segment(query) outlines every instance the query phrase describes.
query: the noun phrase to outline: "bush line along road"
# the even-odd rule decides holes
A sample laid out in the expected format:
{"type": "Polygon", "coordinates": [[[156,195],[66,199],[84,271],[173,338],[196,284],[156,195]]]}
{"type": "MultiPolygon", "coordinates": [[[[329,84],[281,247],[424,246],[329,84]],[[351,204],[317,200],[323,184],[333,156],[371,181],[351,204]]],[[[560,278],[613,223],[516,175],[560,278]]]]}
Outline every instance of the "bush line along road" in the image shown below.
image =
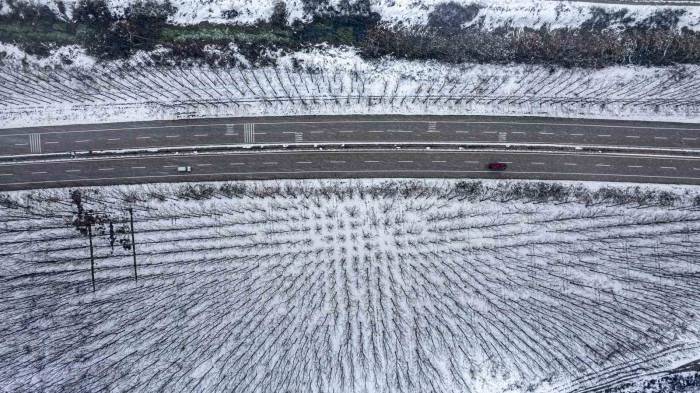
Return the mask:
{"type": "Polygon", "coordinates": [[[26,128],[0,130],[0,189],[6,190],[39,187],[151,182],[155,181],[343,177],[484,177],[624,181],[700,184],[700,158],[693,155],[677,156],[667,150],[654,155],[566,152],[460,151],[447,143],[499,143],[558,144],[576,146],[636,147],[679,150],[700,149],[700,125],[650,122],[498,117],[450,117],[347,116],[343,117],[315,117],[212,119],[26,128]],[[155,154],[79,159],[50,159],[40,154],[86,151],[217,145],[292,144],[357,143],[418,143],[417,148],[401,150],[319,150],[310,145],[308,150],[193,154],[155,154]],[[486,169],[488,162],[507,162],[509,170],[494,174],[486,169]],[[422,142],[434,144],[446,143],[445,149],[429,150],[419,148],[422,142]],[[37,161],[14,162],[15,157],[37,154],[37,161]],[[176,167],[185,165],[193,167],[191,173],[179,174],[176,167]]]}

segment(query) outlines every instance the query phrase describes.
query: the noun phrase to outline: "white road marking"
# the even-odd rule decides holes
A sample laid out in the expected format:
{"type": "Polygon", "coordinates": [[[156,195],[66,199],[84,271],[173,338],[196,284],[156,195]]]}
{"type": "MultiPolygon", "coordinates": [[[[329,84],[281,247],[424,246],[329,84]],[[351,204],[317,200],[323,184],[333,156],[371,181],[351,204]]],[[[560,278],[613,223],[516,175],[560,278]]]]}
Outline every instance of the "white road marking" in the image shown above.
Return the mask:
{"type": "Polygon", "coordinates": [[[198,167],[206,167],[211,166],[214,164],[197,164],[198,167]]]}
{"type": "Polygon", "coordinates": [[[229,163],[229,165],[236,166],[244,165],[244,163],[229,163]]]}
{"type": "Polygon", "coordinates": [[[113,168],[100,168],[97,170],[102,171],[111,171],[115,169],[113,168]]]}
{"type": "Polygon", "coordinates": [[[612,165],[606,164],[599,164],[601,163],[594,165],[597,167],[609,167],[612,165]]]}
{"type": "Polygon", "coordinates": [[[315,134],[322,133],[325,131],[310,131],[310,133],[315,134]]]}
{"type": "Polygon", "coordinates": [[[57,144],[60,142],[54,141],[48,141],[43,143],[47,144],[57,144]]]}
{"type": "Polygon", "coordinates": [[[608,134],[599,134],[596,136],[601,137],[609,137],[612,135],[608,134]]]}
{"type": "Polygon", "coordinates": [[[542,162],[533,162],[530,164],[535,165],[543,165],[546,163],[542,162]]]}
{"type": "Polygon", "coordinates": [[[32,172],[32,174],[46,174],[49,172],[42,171],[38,171],[36,172],[32,172]]]}
{"type": "Polygon", "coordinates": [[[295,163],[300,164],[310,164],[313,162],[309,161],[298,161],[295,163]]]}
{"type": "Polygon", "coordinates": [[[76,169],[71,169],[69,170],[65,170],[65,172],[70,173],[80,172],[82,170],[76,169]]]}
{"type": "Polygon", "coordinates": [[[17,146],[27,146],[30,144],[26,143],[17,143],[13,145],[17,146]]]}
{"type": "Polygon", "coordinates": [[[638,165],[627,165],[628,168],[641,168],[644,166],[638,165]]]}
{"type": "Polygon", "coordinates": [[[448,161],[435,160],[430,162],[434,163],[445,163],[448,161]]]}
{"type": "Polygon", "coordinates": [[[131,167],[131,169],[146,169],[146,167],[144,166],[138,166],[134,167],[131,167]]]}
{"type": "Polygon", "coordinates": [[[545,135],[554,135],[554,133],[548,132],[538,132],[538,134],[545,135]]]}
{"type": "Polygon", "coordinates": [[[479,161],[465,161],[465,163],[472,164],[479,164],[479,161]]]}
{"type": "Polygon", "coordinates": [[[669,138],[665,137],[660,137],[656,136],[658,137],[654,137],[654,139],[662,140],[666,140],[669,138]]]}
{"type": "Polygon", "coordinates": [[[166,138],[176,138],[180,137],[180,135],[167,135],[166,138]]]}
{"type": "Polygon", "coordinates": [[[76,140],[75,143],[87,143],[91,141],[92,140],[76,140]]]}
{"type": "Polygon", "coordinates": [[[579,133],[572,133],[569,135],[574,136],[582,136],[585,134],[579,133]]]}
{"type": "Polygon", "coordinates": [[[526,132],[517,132],[513,131],[510,133],[517,134],[526,134],[526,132]]]}
{"type": "Polygon", "coordinates": [[[121,139],[122,138],[109,138],[106,140],[111,141],[117,141],[121,139]]]}
{"type": "Polygon", "coordinates": [[[454,131],[457,133],[465,133],[465,134],[470,132],[468,131],[454,131]]]}
{"type": "Polygon", "coordinates": [[[263,162],[264,165],[276,165],[279,163],[277,162],[263,162]]]}
{"type": "Polygon", "coordinates": [[[637,139],[641,137],[640,136],[632,135],[627,135],[626,138],[633,138],[637,139]]]}
{"type": "Polygon", "coordinates": [[[339,131],[339,133],[352,133],[355,131],[339,131]]]}
{"type": "Polygon", "coordinates": [[[163,168],[175,168],[178,166],[174,165],[164,165],[163,168]]]}
{"type": "Polygon", "coordinates": [[[495,134],[498,132],[494,131],[484,131],[481,133],[486,134],[495,134]]]}
{"type": "Polygon", "coordinates": [[[328,162],[335,164],[345,163],[347,161],[339,161],[335,160],[331,160],[328,162]]]}
{"type": "Polygon", "coordinates": [[[135,139],[151,139],[151,137],[145,136],[140,136],[142,137],[138,137],[135,139]]]}
{"type": "Polygon", "coordinates": [[[207,134],[195,134],[192,136],[197,137],[206,137],[209,135],[207,134]]]}
{"type": "Polygon", "coordinates": [[[693,141],[697,140],[699,138],[694,137],[696,138],[687,137],[683,137],[682,140],[686,140],[693,141]]]}
{"type": "Polygon", "coordinates": [[[362,162],[369,163],[378,163],[382,161],[370,160],[366,160],[362,162]]]}
{"type": "Polygon", "coordinates": [[[412,163],[415,161],[409,160],[400,160],[396,162],[400,163],[412,163]]]}
{"type": "Polygon", "coordinates": [[[15,174],[4,173],[0,173],[0,176],[12,176],[15,174]]]}
{"type": "Polygon", "coordinates": [[[564,163],[565,166],[575,166],[578,164],[574,163],[564,163]]]}
{"type": "Polygon", "coordinates": [[[678,168],[674,167],[669,167],[661,166],[660,169],[672,170],[676,170],[678,168]]]}
{"type": "Polygon", "coordinates": [[[384,131],[380,130],[376,130],[372,131],[368,131],[368,133],[384,133],[384,131]]]}

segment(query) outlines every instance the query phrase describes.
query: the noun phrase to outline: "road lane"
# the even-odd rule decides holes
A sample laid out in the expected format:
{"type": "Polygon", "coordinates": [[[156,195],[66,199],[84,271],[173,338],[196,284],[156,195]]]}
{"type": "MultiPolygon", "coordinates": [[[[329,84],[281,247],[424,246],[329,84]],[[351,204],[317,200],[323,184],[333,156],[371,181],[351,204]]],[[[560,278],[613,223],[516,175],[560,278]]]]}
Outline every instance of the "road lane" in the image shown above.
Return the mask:
{"type": "Polygon", "coordinates": [[[672,148],[700,148],[700,124],[630,122],[626,121],[462,116],[407,117],[403,116],[356,116],[349,117],[250,118],[246,119],[212,119],[92,125],[83,125],[0,130],[0,155],[11,155],[95,150],[236,144],[269,143],[420,142],[473,142],[544,143],[672,148]]]}
{"type": "Polygon", "coordinates": [[[368,150],[364,151],[314,151],[234,153],[105,158],[84,160],[58,160],[53,162],[35,163],[0,164],[0,190],[81,185],[96,185],[176,181],[293,178],[423,177],[515,179],[557,179],[700,184],[700,158],[568,153],[412,150],[368,150]],[[507,162],[510,168],[504,172],[488,171],[485,166],[494,161],[507,162]],[[177,173],[177,166],[190,165],[193,172],[186,174],[177,173]]]}

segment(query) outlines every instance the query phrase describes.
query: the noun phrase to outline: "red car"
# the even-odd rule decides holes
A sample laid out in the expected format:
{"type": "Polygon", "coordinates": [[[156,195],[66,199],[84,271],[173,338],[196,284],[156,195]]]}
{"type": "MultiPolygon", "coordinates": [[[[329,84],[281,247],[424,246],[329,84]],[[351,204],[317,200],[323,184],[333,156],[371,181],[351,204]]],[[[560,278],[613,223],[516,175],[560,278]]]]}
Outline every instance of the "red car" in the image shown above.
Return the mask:
{"type": "Polygon", "coordinates": [[[507,169],[507,164],[505,163],[497,162],[493,162],[488,164],[488,169],[494,171],[502,171],[507,169]]]}

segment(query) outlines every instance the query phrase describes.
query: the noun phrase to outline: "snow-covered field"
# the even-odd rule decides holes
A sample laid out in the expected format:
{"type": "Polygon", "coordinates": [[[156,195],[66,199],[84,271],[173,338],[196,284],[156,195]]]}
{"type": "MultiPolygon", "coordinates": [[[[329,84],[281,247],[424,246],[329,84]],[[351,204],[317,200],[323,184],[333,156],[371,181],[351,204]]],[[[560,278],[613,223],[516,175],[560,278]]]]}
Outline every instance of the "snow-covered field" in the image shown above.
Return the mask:
{"type": "Polygon", "coordinates": [[[297,181],[125,186],[82,190],[80,196],[61,189],[10,193],[0,198],[0,336],[0,390],[8,392],[442,392],[586,392],[593,388],[659,376],[654,374],[700,358],[700,235],[700,188],[561,183],[394,180],[360,181],[297,181]],[[73,223],[93,219],[96,292],[92,291],[89,237],[73,223]],[[134,278],[128,208],[133,208],[138,282],[134,278]]]}
{"type": "Polygon", "coordinates": [[[379,62],[364,61],[350,49],[317,49],[281,57],[278,66],[261,68],[192,66],[152,67],[134,60],[129,63],[93,65],[83,62],[61,69],[16,65],[9,61],[0,71],[0,127],[8,127],[200,117],[315,114],[490,114],[643,119],[700,122],[700,66],[683,66],[663,68],[613,67],[600,70],[559,68],[543,66],[465,64],[456,66],[430,62],[386,60],[379,62]]]}
{"type": "MultiPolygon", "coordinates": [[[[478,17],[473,22],[482,22],[485,28],[494,28],[499,26],[528,27],[538,28],[545,25],[555,28],[577,27],[592,16],[592,8],[596,7],[611,13],[626,9],[630,24],[649,17],[661,9],[685,10],[685,14],[680,16],[678,28],[687,27],[693,30],[700,30],[700,7],[688,6],[665,6],[661,0],[657,5],[589,3],[581,2],[528,0],[449,0],[465,6],[473,4],[480,6],[478,17]]],[[[185,25],[203,22],[222,23],[250,24],[269,19],[278,0],[169,0],[179,11],[171,18],[172,22],[185,25]],[[235,9],[239,14],[234,18],[225,18],[222,14],[235,9]]],[[[420,26],[427,22],[428,14],[439,4],[449,2],[445,0],[369,0],[371,10],[379,14],[383,22],[393,25],[412,26],[420,26]]],[[[337,8],[340,3],[345,2],[351,4],[360,2],[356,0],[336,0],[322,1],[284,0],[289,14],[289,23],[297,19],[306,21],[310,20],[310,16],[305,10],[305,3],[314,3],[337,8]]],[[[109,6],[118,13],[137,0],[109,0],[109,6]]],[[[58,0],[37,0],[37,2],[49,5],[55,12],[59,11],[58,0]]],[[[77,0],[61,0],[69,14],[77,0]]]]}

